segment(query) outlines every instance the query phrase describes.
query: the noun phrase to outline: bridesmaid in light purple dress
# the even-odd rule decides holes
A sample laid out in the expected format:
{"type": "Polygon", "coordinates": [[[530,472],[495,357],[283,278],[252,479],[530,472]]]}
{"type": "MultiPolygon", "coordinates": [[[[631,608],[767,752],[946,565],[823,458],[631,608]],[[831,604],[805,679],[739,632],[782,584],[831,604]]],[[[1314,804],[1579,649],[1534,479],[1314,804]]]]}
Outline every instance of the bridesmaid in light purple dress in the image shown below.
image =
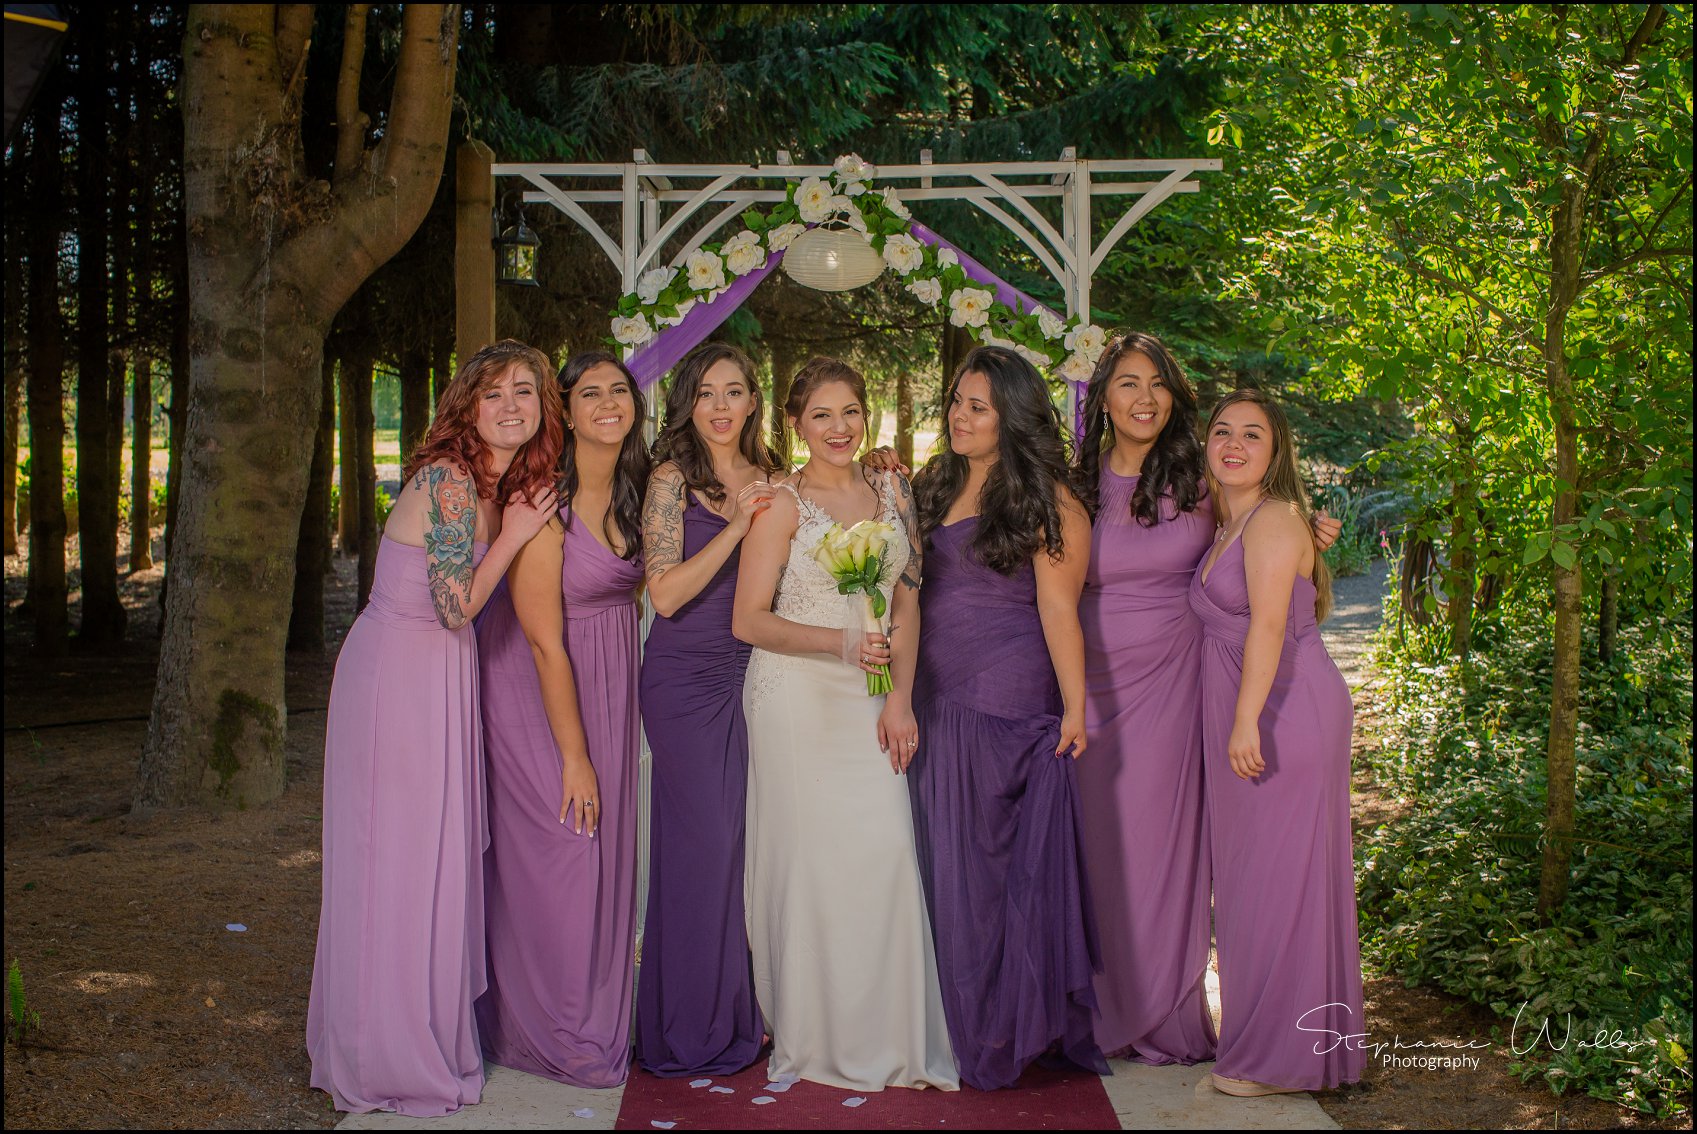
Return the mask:
{"type": "Polygon", "coordinates": [[[1222,529],[1193,579],[1189,598],[1203,624],[1203,728],[1223,1017],[1212,1083],[1224,1093],[1245,1096],[1329,1088],[1359,1079],[1366,1059],[1358,1037],[1365,1033],[1352,857],[1349,786],[1352,709],[1348,688],[1326,651],[1316,626],[1330,606],[1330,582],[1311,532],[1290,430],[1281,409],[1258,390],[1238,390],[1217,404],[1206,432],[1207,465],[1222,529]]]}
{"type": "Polygon", "coordinates": [[[1086,727],[1092,751],[1078,766],[1086,873],[1101,936],[1103,968],[1094,981],[1100,1012],[1095,1035],[1102,1048],[1147,1064],[1193,1063],[1213,1058],[1215,1037],[1204,986],[1210,947],[1210,872],[1204,811],[1200,700],[1201,627],[1187,600],[1195,566],[1212,541],[1215,519],[1204,489],[1195,395],[1171,352],[1153,335],[1117,335],[1105,348],[1085,395],[1085,438],[1076,458],[1074,489],[1094,515],[1091,561],[1080,606],[1086,661],[1086,727]]]}
{"type": "Polygon", "coordinates": [[[624,1081],[629,1065],[635,922],[639,659],[636,590],[641,581],[640,503],[649,461],[640,435],[645,405],[630,371],[609,352],[574,355],[560,374],[567,429],[561,460],[559,517],[525,547],[477,624],[491,837],[485,864],[489,986],[476,1005],[479,1026],[490,1061],[581,1087],[613,1087],[624,1081]]]}
{"type": "Polygon", "coordinates": [[[338,1111],[389,1110],[416,1117],[442,1116],[480,1098],[484,1076],[472,1005],[485,983],[482,855],[486,839],[476,640],[468,622],[481,609],[517,552],[554,515],[553,470],[561,444],[560,408],[547,358],[532,348],[506,339],[471,356],[444,390],[430,432],[406,465],[405,485],[386,523],[370,602],[355,622],[338,656],[328,712],[324,780],[322,900],[307,1024],[312,1086],[329,1092],[338,1111]]]}

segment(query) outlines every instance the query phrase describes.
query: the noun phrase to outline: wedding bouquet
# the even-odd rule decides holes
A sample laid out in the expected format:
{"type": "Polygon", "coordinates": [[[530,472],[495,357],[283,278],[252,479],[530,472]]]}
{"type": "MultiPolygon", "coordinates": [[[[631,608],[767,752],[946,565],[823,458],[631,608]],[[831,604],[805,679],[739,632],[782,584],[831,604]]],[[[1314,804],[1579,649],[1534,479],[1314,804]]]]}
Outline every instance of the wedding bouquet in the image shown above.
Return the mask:
{"type": "MultiPolygon", "coordinates": [[[[814,552],[814,559],[837,581],[839,594],[851,597],[861,631],[887,633],[883,621],[888,606],[881,587],[888,563],[890,543],[895,533],[894,525],[876,520],[864,520],[846,530],[834,522],[824,534],[814,552]]],[[[879,666],[877,672],[867,673],[868,696],[890,693],[892,684],[887,666],[879,666]]]]}

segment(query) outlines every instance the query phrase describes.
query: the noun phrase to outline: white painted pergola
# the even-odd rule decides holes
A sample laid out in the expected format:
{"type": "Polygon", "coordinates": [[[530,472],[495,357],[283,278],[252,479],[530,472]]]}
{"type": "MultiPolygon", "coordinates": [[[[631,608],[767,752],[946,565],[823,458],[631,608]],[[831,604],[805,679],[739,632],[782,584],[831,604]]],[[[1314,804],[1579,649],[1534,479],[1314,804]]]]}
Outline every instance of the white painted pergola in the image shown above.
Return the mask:
{"type": "MultiPolygon", "coordinates": [[[[1201,187],[1192,174],[1222,169],[1218,158],[1083,160],[1068,146],[1056,161],[932,163],[930,150],[921,150],[917,164],[877,166],[874,187],[894,186],[904,203],[964,200],[1014,233],[1065,292],[1068,314],[1079,314],[1088,322],[1092,275],[1130,228],[1173,194],[1197,192],[1201,187]],[[1097,198],[1131,198],[1116,205],[1117,217],[1099,240],[1094,237],[1097,198]],[[1059,228],[1037,203],[1048,199],[1059,199],[1059,228]]],[[[661,264],[676,266],[749,207],[784,201],[783,181],[830,174],[831,165],[793,165],[784,150],[773,165],[655,163],[638,149],[627,163],[493,163],[494,178],[522,180],[524,202],[552,204],[586,231],[619,271],[622,293],[633,292],[642,273],[661,264]],[[616,206],[617,229],[604,228],[590,210],[608,214],[616,206]]]]}
{"type": "MultiPolygon", "coordinates": [[[[955,200],[970,203],[1012,232],[1063,289],[1068,313],[1089,322],[1092,277],[1110,251],[1136,223],[1174,194],[1199,192],[1193,173],[1220,171],[1218,158],[1083,160],[1068,146],[1056,161],[935,163],[924,149],[915,165],[877,165],[873,187],[894,186],[904,204],[955,200]],[[1097,198],[1130,198],[1116,203],[1117,216],[1099,239],[1095,237],[1097,198]],[[1049,214],[1048,200],[1058,200],[1059,228],[1049,214]]],[[[785,201],[784,181],[831,174],[831,165],[794,165],[784,150],[773,165],[655,163],[638,149],[627,163],[493,163],[485,168],[497,179],[496,200],[505,195],[499,179],[520,180],[525,204],[551,204],[582,227],[619,271],[622,293],[633,292],[642,273],[663,263],[675,267],[751,206],[785,201]],[[596,212],[617,224],[611,231],[595,218],[596,212]]],[[[638,923],[645,917],[649,864],[651,758],[644,738],[638,767],[638,923]]],[[[471,214],[469,245],[487,257],[478,232],[478,204],[471,214]]],[[[657,422],[660,399],[650,401],[651,430],[657,422]]],[[[645,601],[643,634],[654,615],[645,601]]],[[[492,292],[486,316],[493,329],[492,292]]]]}

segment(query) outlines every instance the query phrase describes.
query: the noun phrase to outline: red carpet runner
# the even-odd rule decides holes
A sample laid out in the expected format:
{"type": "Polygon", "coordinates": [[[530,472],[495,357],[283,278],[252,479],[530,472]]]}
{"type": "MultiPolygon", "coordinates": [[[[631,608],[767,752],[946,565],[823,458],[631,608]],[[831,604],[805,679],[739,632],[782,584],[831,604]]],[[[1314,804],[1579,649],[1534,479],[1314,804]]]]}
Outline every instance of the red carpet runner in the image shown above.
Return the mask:
{"type": "Polygon", "coordinates": [[[634,1068],[626,1084],[616,1128],[620,1130],[655,1130],[658,1123],[674,1123],[677,1130],[885,1129],[974,1130],[1119,1130],[1119,1124],[1098,1076],[1085,1072],[1030,1069],[1014,1088],[986,1093],[964,1087],[958,1092],[900,1089],[858,1093],[799,1081],[783,1092],[767,1091],[764,1058],[754,1067],[733,1076],[712,1076],[711,1086],[691,1087],[691,1078],[663,1079],[634,1068]],[[846,1100],[864,1098],[859,1106],[844,1106],[846,1100]],[[730,1088],[733,1093],[714,1092],[711,1087],[730,1088]],[[762,1096],[774,1101],[756,1103],[762,1096]]]}

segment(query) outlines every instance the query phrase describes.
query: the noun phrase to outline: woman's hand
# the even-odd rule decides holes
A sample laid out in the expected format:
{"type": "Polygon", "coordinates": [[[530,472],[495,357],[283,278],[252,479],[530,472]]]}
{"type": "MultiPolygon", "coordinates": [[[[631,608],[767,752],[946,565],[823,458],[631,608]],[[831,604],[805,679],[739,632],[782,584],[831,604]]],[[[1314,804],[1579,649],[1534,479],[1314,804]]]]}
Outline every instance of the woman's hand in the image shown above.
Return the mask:
{"type": "Polygon", "coordinates": [[[1329,514],[1323,509],[1314,514],[1311,521],[1317,550],[1322,553],[1329,549],[1341,535],[1342,522],[1329,516],[1329,514]]]}
{"type": "Polygon", "coordinates": [[[578,807],[574,832],[593,837],[601,819],[600,803],[598,793],[598,780],[590,761],[585,754],[573,754],[565,757],[562,774],[562,799],[559,812],[559,822],[564,825],[572,806],[578,807]]]}
{"type": "Polygon", "coordinates": [[[893,692],[887,695],[884,708],[878,719],[877,733],[881,750],[889,757],[893,772],[899,775],[906,771],[917,750],[918,732],[916,719],[906,695],[893,692]]]}
{"type": "Polygon", "coordinates": [[[1228,743],[1228,755],[1232,771],[1241,779],[1253,779],[1266,770],[1262,757],[1258,723],[1235,722],[1228,743]]]}
{"type": "Polygon", "coordinates": [[[887,446],[880,446],[871,450],[859,459],[861,464],[867,468],[881,472],[895,472],[905,477],[910,475],[910,469],[900,461],[894,448],[887,446]]]}
{"type": "Polygon", "coordinates": [[[557,498],[554,490],[550,489],[539,494],[533,504],[521,494],[515,493],[504,507],[502,514],[501,536],[514,541],[521,546],[529,542],[557,513],[557,498]]]}
{"type": "Polygon", "coordinates": [[[1069,749],[1073,759],[1077,759],[1087,748],[1087,739],[1084,724],[1084,715],[1082,709],[1069,709],[1064,712],[1061,720],[1060,739],[1055,752],[1057,757],[1067,754],[1069,749]]]}
{"type": "Polygon", "coordinates": [[[843,629],[838,656],[847,664],[855,666],[868,673],[880,673],[891,663],[892,655],[888,636],[879,631],[864,631],[852,626],[843,629]]]}
{"type": "Polygon", "coordinates": [[[743,487],[736,495],[729,498],[731,509],[727,517],[729,528],[739,540],[747,534],[754,518],[770,505],[775,489],[772,484],[762,481],[755,481],[743,487]]]}

